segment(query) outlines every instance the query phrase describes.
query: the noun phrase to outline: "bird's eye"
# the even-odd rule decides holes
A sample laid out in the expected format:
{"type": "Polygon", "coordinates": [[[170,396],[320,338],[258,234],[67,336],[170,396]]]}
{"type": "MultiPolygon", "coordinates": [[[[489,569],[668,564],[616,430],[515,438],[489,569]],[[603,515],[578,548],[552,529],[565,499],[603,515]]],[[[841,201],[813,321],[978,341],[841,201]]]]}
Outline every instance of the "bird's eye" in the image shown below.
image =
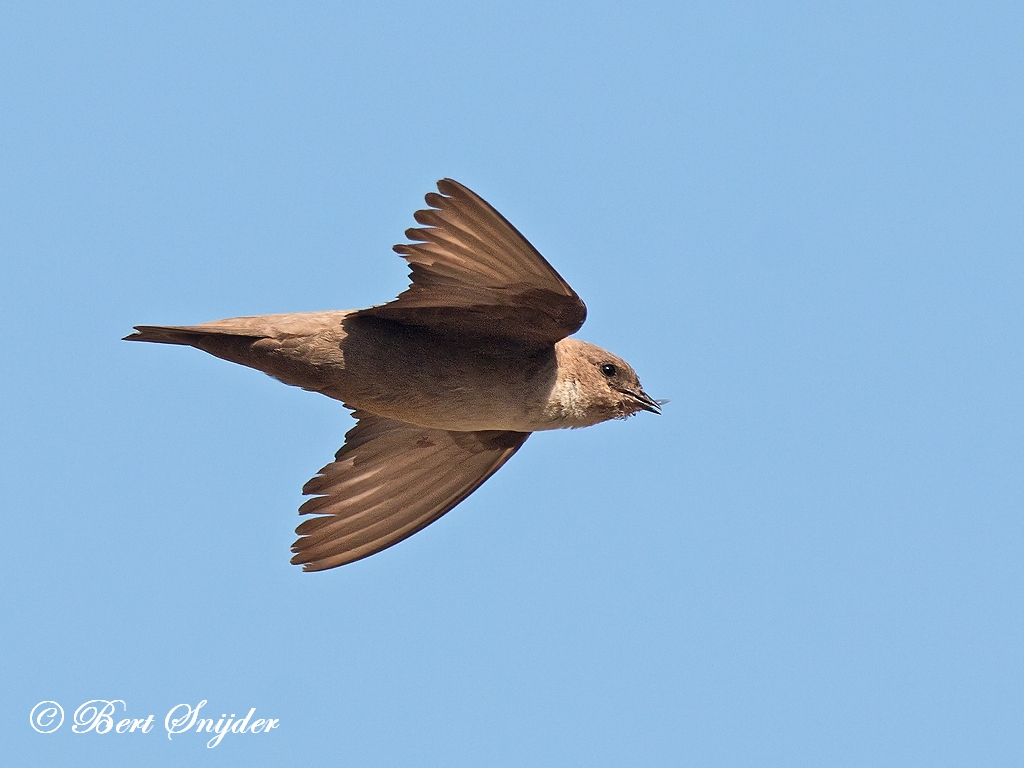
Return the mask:
{"type": "Polygon", "coordinates": [[[600,366],[600,370],[605,376],[610,378],[615,376],[617,372],[617,369],[615,365],[607,363],[600,366]]]}

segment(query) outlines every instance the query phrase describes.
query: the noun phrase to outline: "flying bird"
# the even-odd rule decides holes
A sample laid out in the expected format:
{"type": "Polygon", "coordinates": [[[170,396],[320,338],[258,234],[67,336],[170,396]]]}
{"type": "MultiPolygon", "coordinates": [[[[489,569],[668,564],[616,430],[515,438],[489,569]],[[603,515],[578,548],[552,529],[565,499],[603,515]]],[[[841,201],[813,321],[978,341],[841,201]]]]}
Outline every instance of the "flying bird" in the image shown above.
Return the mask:
{"type": "Polygon", "coordinates": [[[519,231],[478,195],[454,180],[444,178],[425,198],[428,208],[414,214],[420,227],[405,231],[410,243],[393,246],[411,265],[410,286],[393,301],[366,309],[279,314],[225,319],[191,326],[138,326],[125,340],[192,346],[226,360],[260,370],[285,383],[324,394],[343,403],[356,419],[336,457],[302,488],[308,499],[298,512],[314,516],[297,526],[292,562],[312,571],[329,569],[370,556],[421,530],[465,499],[510,458],[534,431],[584,427],[643,411],[660,413],[663,402],[646,395],[633,368],[620,358],[592,344],[571,338],[587,317],[584,302],[519,231]]]}

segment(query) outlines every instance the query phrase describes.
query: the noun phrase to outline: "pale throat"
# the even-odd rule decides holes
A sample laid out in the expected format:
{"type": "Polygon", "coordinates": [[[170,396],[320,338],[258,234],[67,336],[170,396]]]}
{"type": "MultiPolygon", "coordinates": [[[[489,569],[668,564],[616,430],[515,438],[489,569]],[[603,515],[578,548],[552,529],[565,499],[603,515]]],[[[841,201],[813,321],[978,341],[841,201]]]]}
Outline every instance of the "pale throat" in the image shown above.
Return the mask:
{"type": "Polygon", "coordinates": [[[574,375],[560,376],[551,392],[547,410],[547,415],[565,427],[576,427],[592,425],[603,419],[588,411],[580,382],[574,375]]]}

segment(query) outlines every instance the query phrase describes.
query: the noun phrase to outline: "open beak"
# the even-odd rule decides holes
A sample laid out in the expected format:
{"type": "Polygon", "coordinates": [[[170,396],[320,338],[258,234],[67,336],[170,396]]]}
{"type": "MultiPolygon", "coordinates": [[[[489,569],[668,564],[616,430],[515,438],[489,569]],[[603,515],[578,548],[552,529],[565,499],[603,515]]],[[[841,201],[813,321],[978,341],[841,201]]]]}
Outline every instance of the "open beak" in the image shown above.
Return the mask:
{"type": "Polygon", "coordinates": [[[624,393],[630,396],[640,405],[641,409],[657,414],[661,414],[661,406],[670,401],[666,400],[654,400],[641,389],[637,391],[624,390],[624,393]]]}

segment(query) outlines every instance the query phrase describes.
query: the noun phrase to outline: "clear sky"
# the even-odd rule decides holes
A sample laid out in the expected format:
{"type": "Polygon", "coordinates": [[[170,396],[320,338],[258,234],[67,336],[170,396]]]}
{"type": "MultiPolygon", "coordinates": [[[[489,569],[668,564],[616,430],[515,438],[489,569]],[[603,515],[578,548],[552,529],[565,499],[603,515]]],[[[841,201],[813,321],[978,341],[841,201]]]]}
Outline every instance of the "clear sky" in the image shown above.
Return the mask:
{"type": "Polygon", "coordinates": [[[1024,365],[1024,12],[1020,3],[356,3],[32,3],[0,7],[0,503],[3,513],[0,739],[8,765],[61,765],[656,766],[963,766],[1019,764],[1024,757],[1024,409],[1020,406],[1024,365]],[[505,468],[444,519],[387,552],[338,570],[308,575],[288,563],[302,484],[333,456],[352,421],[340,404],[190,349],[122,343],[134,323],[187,324],[242,314],[363,307],[389,300],[406,286],[406,265],[390,251],[437,179],[449,175],[477,190],[531,239],[590,307],[581,336],[629,359],[652,397],[672,399],[663,414],[533,437],[505,468]],[[205,700],[207,713],[279,719],[270,733],[230,735],[213,750],[194,732],[167,739],[163,718],[173,706],[205,700]],[[91,699],[124,700],[116,718],[156,716],[151,733],[72,734],[74,709],[91,699]],[[42,700],[60,702],[68,720],[54,734],[35,733],[28,714],[42,700]]]}

